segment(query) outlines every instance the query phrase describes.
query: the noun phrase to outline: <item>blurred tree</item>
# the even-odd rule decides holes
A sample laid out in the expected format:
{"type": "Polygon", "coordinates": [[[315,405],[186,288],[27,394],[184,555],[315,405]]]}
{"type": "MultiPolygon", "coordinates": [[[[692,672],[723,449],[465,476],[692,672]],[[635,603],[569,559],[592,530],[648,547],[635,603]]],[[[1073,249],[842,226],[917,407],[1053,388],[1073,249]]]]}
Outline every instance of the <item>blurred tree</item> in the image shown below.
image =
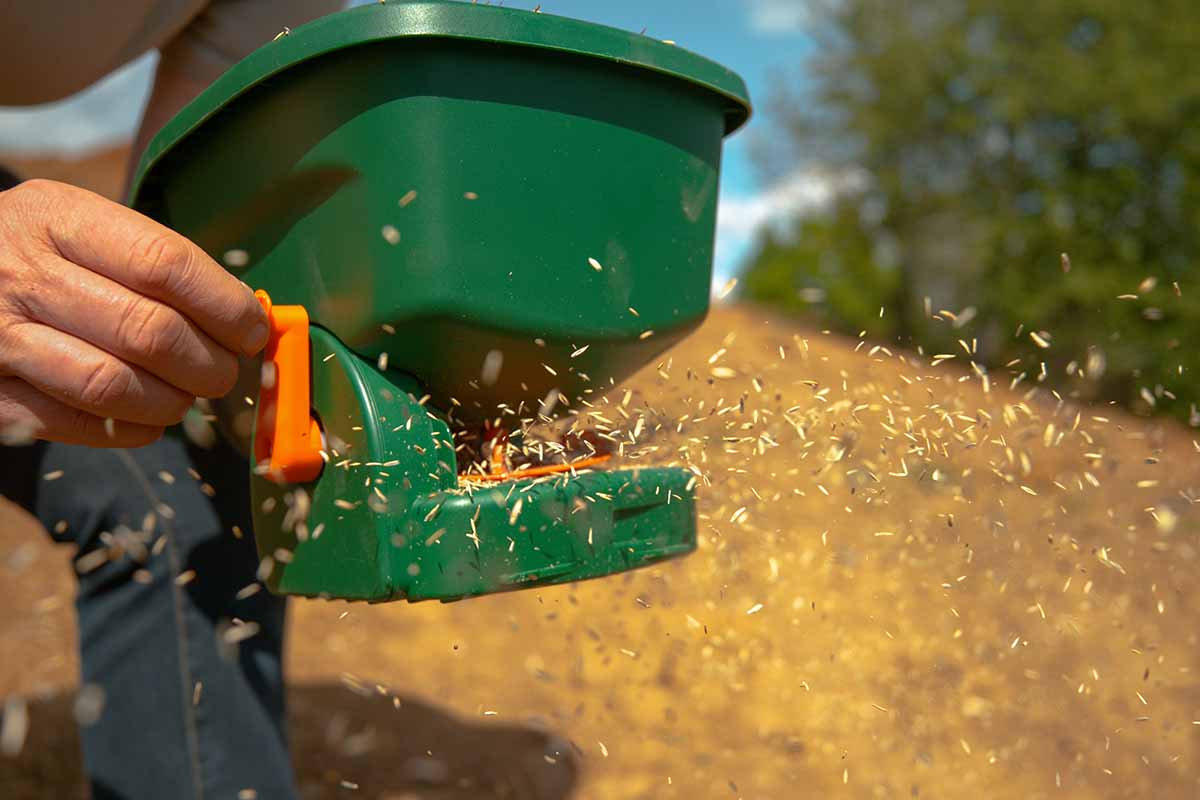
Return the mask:
{"type": "Polygon", "coordinates": [[[1058,0],[1048,3],[1015,3],[1010,0],[828,0],[815,15],[816,54],[801,87],[777,86],[772,111],[777,126],[763,162],[774,173],[806,164],[832,175],[857,175],[826,215],[797,220],[789,235],[766,234],[744,278],[744,297],[785,308],[816,310],[828,324],[950,352],[957,339],[978,339],[978,361],[1038,380],[1044,365],[1049,381],[1085,396],[1152,405],[1189,417],[1200,393],[1192,335],[1200,329],[1200,283],[1192,279],[1200,252],[1200,71],[1194,67],[1200,40],[1200,7],[1195,0],[1058,0]]]}

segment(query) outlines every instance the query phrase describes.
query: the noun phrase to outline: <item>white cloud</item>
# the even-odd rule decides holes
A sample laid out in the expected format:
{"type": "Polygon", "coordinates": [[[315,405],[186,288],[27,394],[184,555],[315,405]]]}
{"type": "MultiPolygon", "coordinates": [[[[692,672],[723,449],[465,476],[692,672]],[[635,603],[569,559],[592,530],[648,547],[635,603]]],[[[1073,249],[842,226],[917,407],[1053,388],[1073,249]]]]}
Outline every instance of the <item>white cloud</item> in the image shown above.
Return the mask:
{"type": "Polygon", "coordinates": [[[801,169],[788,175],[776,184],[756,194],[727,197],[722,199],[718,212],[718,234],[733,237],[751,237],[767,224],[777,224],[793,219],[798,215],[822,210],[827,208],[837,188],[836,183],[827,173],[813,169],[801,169]]]}
{"type": "Polygon", "coordinates": [[[818,212],[828,207],[836,191],[835,181],[827,175],[813,169],[802,169],[788,175],[774,185],[754,194],[726,195],[722,197],[718,208],[717,235],[714,257],[714,292],[739,272],[764,227],[773,226],[782,232],[785,225],[800,215],[818,212]]]}
{"type": "Polygon", "coordinates": [[[718,208],[717,237],[714,259],[714,287],[718,288],[740,271],[754,246],[760,233],[770,226],[781,236],[786,236],[796,218],[820,213],[828,209],[839,194],[863,190],[867,180],[865,173],[853,171],[842,174],[832,174],[824,169],[809,167],[796,170],[773,185],[756,194],[728,195],[722,197],[718,208]]]}
{"type": "Polygon", "coordinates": [[[751,28],[757,32],[769,34],[787,34],[801,32],[806,28],[811,18],[810,6],[811,0],[746,0],[749,7],[751,28]]]}

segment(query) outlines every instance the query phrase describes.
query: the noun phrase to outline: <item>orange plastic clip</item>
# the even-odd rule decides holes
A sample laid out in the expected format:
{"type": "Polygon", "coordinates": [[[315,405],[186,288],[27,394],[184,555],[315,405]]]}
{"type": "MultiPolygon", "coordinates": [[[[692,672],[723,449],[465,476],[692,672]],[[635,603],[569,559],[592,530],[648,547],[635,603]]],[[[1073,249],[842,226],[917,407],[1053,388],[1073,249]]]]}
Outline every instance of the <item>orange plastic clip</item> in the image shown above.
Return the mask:
{"type": "Polygon", "coordinates": [[[502,470],[482,474],[468,473],[462,476],[465,480],[487,482],[495,482],[539,477],[570,472],[600,465],[611,459],[611,454],[606,453],[563,464],[551,464],[517,469],[512,471],[502,470]]]}
{"type": "Polygon", "coordinates": [[[304,306],[274,306],[265,290],[259,290],[254,293],[268,315],[270,334],[263,355],[263,376],[260,388],[254,448],[256,463],[265,467],[265,477],[279,484],[308,482],[317,479],[323,468],[321,429],[311,413],[309,319],[304,306]]]}

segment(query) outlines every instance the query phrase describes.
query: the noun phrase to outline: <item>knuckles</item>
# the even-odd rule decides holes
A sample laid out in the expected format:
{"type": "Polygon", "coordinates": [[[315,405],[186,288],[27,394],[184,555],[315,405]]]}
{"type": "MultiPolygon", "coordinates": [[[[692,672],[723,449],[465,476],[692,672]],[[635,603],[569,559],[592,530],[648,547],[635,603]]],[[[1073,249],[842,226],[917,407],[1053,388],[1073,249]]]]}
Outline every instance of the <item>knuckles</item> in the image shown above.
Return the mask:
{"type": "Polygon", "coordinates": [[[170,294],[173,289],[185,281],[191,269],[192,252],[186,241],[172,232],[155,230],[140,237],[130,249],[131,266],[139,284],[136,288],[161,297],[170,294]]]}
{"type": "Polygon", "coordinates": [[[178,349],[187,332],[187,324],[183,317],[161,304],[141,296],[137,296],[122,309],[117,329],[118,340],[123,348],[151,360],[155,360],[178,355],[178,349]]]}
{"type": "Polygon", "coordinates": [[[31,179],[0,193],[0,230],[8,244],[3,250],[27,251],[28,244],[35,243],[44,246],[48,240],[48,223],[59,211],[65,199],[75,187],[44,179],[31,179]]]}
{"type": "Polygon", "coordinates": [[[182,420],[194,402],[194,396],[178,390],[171,390],[164,396],[157,392],[151,406],[149,397],[144,396],[135,369],[117,359],[105,359],[89,372],[76,393],[77,403],[94,415],[105,416],[115,408],[137,406],[146,420],[165,425],[176,424],[182,420]]]}
{"type": "Polygon", "coordinates": [[[64,192],[69,191],[71,187],[48,179],[34,178],[23,182],[12,188],[0,193],[0,202],[7,211],[15,210],[24,211],[42,211],[57,200],[64,192]]]}
{"type": "MultiPolygon", "coordinates": [[[[179,372],[178,368],[169,370],[169,364],[189,363],[197,359],[208,360],[196,350],[201,347],[197,337],[191,336],[192,326],[184,316],[163,304],[142,296],[137,296],[122,309],[116,328],[118,347],[135,361],[158,375],[166,375],[179,372]]],[[[195,393],[208,397],[220,397],[231,391],[237,381],[238,367],[236,356],[220,350],[211,354],[213,362],[190,372],[187,382],[178,384],[195,393]]]]}
{"type": "Polygon", "coordinates": [[[43,255],[51,249],[47,225],[63,187],[50,181],[32,180],[0,193],[0,277],[3,281],[3,295],[10,295],[13,287],[28,278],[29,268],[43,255]]]}
{"type": "Polygon", "coordinates": [[[117,404],[134,388],[135,378],[133,372],[127,365],[113,359],[103,359],[87,374],[77,392],[77,398],[85,407],[103,410],[117,404]]]}

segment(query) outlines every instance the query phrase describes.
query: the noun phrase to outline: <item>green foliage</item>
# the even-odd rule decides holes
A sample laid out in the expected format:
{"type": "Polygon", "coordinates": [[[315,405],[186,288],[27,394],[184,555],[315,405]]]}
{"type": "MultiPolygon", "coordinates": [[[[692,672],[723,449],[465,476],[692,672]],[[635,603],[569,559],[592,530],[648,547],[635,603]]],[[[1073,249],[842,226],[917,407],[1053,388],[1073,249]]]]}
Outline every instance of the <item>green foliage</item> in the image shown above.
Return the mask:
{"type": "Polygon", "coordinates": [[[872,241],[852,213],[840,208],[833,218],[804,220],[794,243],[781,241],[768,233],[760,246],[754,266],[745,276],[744,293],[754,299],[765,300],[788,311],[813,314],[824,324],[867,331],[877,336],[890,336],[897,333],[889,320],[881,320],[879,313],[880,307],[895,306],[903,290],[898,271],[879,268],[872,256],[872,241]]]}
{"type": "Polygon", "coordinates": [[[1200,37],[1200,7],[1192,0],[1059,0],[1049,3],[1014,3],[1009,0],[837,0],[823,11],[808,84],[777,91],[775,148],[765,157],[768,168],[792,167],[802,158],[833,174],[865,174],[861,190],[841,192],[828,215],[797,221],[792,236],[767,235],[745,276],[745,296],[789,310],[818,314],[824,323],[855,334],[862,330],[945,352],[960,339],[978,342],[978,360],[998,369],[1036,379],[1044,365],[1050,383],[1083,396],[1137,405],[1151,394],[1156,408],[1187,416],[1200,391],[1191,334],[1200,329],[1200,287],[1192,279],[1200,252],[1200,71],[1194,68],[1200,37]],[[1049,349],[1040,348],[1028,334],[1048,332],[1049,349]],[[824,302],[813,301],[812,287],[826,290],[824,302]],[[1060,266],[1063,252],[1070,254],[1070,272],[1060,266]]]}

